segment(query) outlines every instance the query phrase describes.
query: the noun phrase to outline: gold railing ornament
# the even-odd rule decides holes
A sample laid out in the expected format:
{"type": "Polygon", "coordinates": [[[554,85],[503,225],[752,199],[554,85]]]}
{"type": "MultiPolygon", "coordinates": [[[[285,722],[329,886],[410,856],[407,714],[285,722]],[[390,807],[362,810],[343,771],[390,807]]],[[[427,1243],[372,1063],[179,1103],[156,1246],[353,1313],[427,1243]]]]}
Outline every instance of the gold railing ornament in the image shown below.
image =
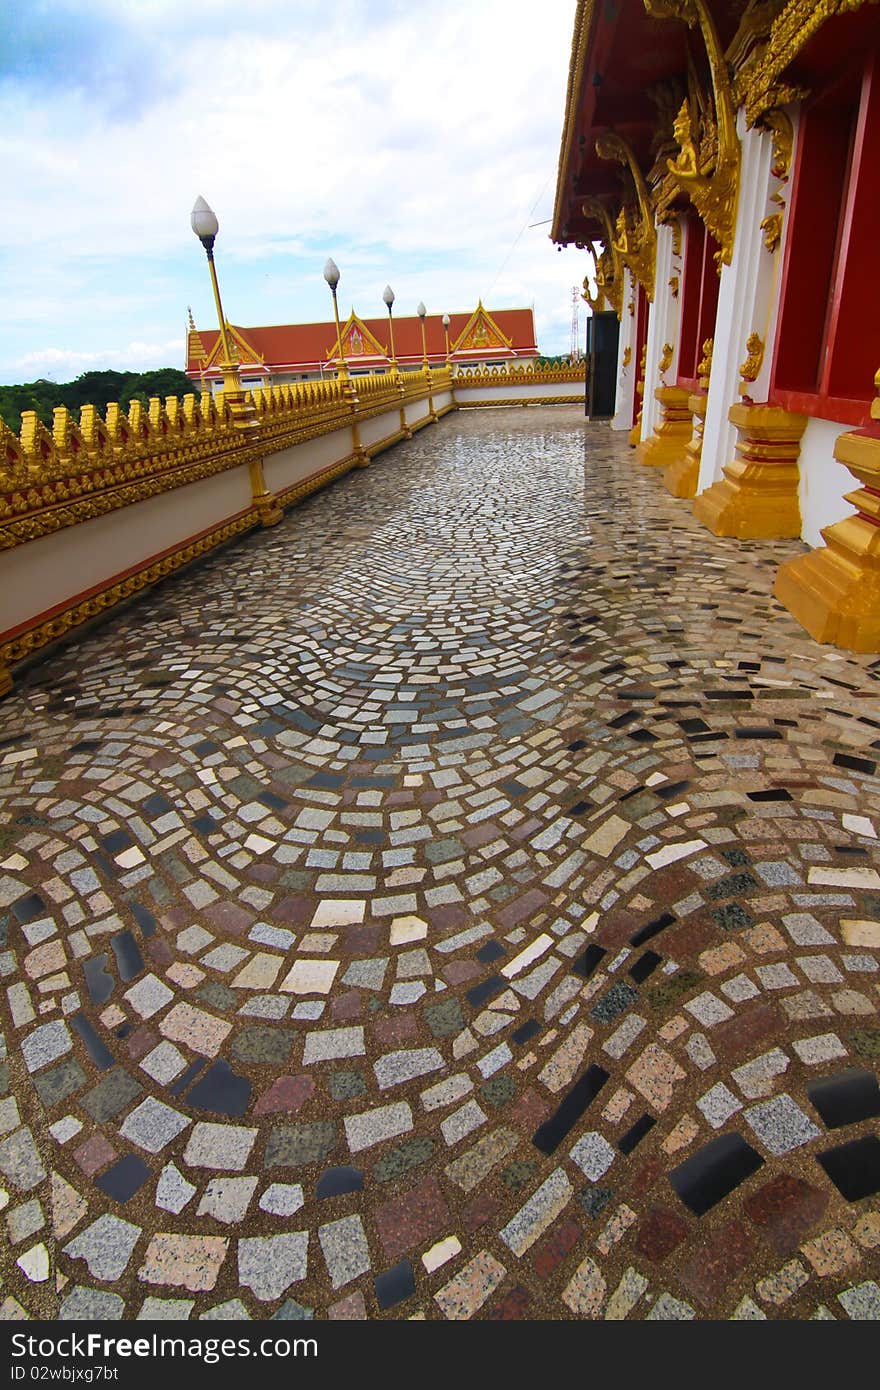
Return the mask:
{"type": "Polygon", "coordinates": [[[616,161],[629,169],[635,191],[638,219],[625,204],[619,211],[610,244],[619,261],[629,269],[632,275],[644,288],[649,300],[653,301],[656,257],[656,234],[653,211],[646,183],[638,162],[629,143],[615,132],[607,131],[598,136],[595,147],[599,158],[616,161]]]}
{"type": "Polygon", "coordinates": [[[710,337],[703,342],[702,349],[703,355],[697,367],[697,372],[701,387],[708,389],[711,372],[714,347],[714,338],[710,337]]]}
{"type": "Polygon", "coordinates": [[[764,358],[765,344],[757,332],[753,332],[747,340],[746,345],[747,356],[739,368],[741,379],[739,389],[742,398],[747,404],[752,402],[749,390],[760,374],[764,358]]]}
{"type": "Polygon", "coordinates": [[[683,100],[674,124],[674,134],[679,147],[678,158],[668,160],[668,169],[698,211],[706,227],[719,245],[718,259],[721,264],[731,264],[735,233],[741,154],[736,129],[736,109],[723,50],[706,0],[643,0],[647,13],[658,19],[678,19],[690,28],[699,27],[707,54],[714,96],[715,122],[704,118],[702,131],[696,129],[695,114],[687,97],[683,100]]]}
{"type": "Polygon", "coordinates": [[[584,296],[594,313],[603,311],[603,298],[617,315],[618,319],[622,318],[624,281],[623,266],[614,248],[614,227],[608,209],[598,198],[592,197],[585,200],[582,206],[584,216],[598,222],[603,230],[602,251],[597,253],[593,243],[593,251],[596,268],[596,296],[591,296],[586,278],[584,282],[584,296]]]}

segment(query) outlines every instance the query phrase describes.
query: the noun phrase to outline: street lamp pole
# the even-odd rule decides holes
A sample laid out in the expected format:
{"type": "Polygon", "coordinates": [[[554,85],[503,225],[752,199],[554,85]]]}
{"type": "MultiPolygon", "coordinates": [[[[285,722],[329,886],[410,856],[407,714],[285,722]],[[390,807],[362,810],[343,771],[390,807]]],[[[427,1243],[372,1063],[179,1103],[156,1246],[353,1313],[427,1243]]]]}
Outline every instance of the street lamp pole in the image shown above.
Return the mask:
{"type": "Polygon", "coordinates": [[[337,375],[339,380],[345,382],[350,378],[346,360],[343,353],[341,329],[338,310],[337,293],[337,288],[340,278],[340,272],[332,258],[328,258],[324,268],[324,278],[330,288],[333,301],[334,315],[337,337],[337,344],[339,363],[337,375]]]}
{"type": "Polygon", "coordinates": [[[443,314],[442,323],[444,328],[446,351],[446,362],[448,367],[450,360],[449,331],[450,322],[451,322],[448,312],[443,314]]]}
{"type": "Polygon", "coordinates": [[[425,320],[427,311],[424,302],[420,302],[417,309],[417,313],[420,319],[423,349],[423,369],[425,373],[428,389],[429,417],[431,421],[437,422],[438,418],[434,404],[432,392],[432,381],[427,351],[425,320]]]}
{"type": "MultiPolygon", "coordinates": [[[[392,373],[402,399],[405,393],[402,376],[397,362],[394,341],[393,320],[392,309],[395,298],[394,292],[390,285],[386,285],[382,298],[388,310],[392,373]]],[[[402,400],[399,409],[400,427],[402,435],[408,439],[412,437],[412,432],[406,419],[405,405],[402,400]]]]}
{"type": "Polygon", "coordinates": [[[198,196],[191,213],[191,226],[206,252],[220,331],[223,359],[220,364],[223,380],[224,397],[236,428],[241,432],[249,453],[248,464],[253,508],[261,524],[266,527],[276,524],[283,518],[283,510],[267,487],[260,453],[259,424],[253,402],[243,390],[232,352],[220,295],[214,260],[213,248],[219,229],[218,218],[202,196],[198,196]]]}

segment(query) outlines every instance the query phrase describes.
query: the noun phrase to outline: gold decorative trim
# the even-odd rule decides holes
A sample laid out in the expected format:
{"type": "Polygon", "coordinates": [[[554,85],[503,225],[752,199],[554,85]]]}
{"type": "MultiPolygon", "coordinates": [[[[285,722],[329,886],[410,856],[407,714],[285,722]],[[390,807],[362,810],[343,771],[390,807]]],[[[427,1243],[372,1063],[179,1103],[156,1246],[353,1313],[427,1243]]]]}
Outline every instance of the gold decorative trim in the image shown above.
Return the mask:
{"type": "Polygon", "coordinates": [[[856,11],[868,3],[876,4],[879,0],[790,0],[772,22],[766,42],[756,58],[745,62],[737,75],[734,89],[737,102],[744,107],[748,127],[755,127],[770,110],[804,98],[804,90],[781,80],[785,71],[825,23],[836,16],[856,11]]]}
{"type": "Polygon", "coordinates": [[[736,129],[736,109],[723,50],[706,0],[643,0],[646,11],[657,19],[677,19],[691,28],[699,27],[708,59],[715,103],[715,123],[702,131],[699,144],[696,137],[695,113],[688,97],[683,101],[673,128],[680,152],[676,159],[667,161],[667,167],[683,191],[687,193],[708,229],[719,244],[721,263],[730,265],[732,257],[736,222],[741,154],[736,129]]]}
{"type": "Polygon", "coordinates": [[[558,242],[564,202],[564,192],[567,184],[566,173],[578,123],[583,78],[595,12],[595,0],[577,0],[562,133],[558,166],[556,191],[550,236],[551,241],[558,242]]]}
{"type": "Polygon", "coordinates": [[[460,409],[469,409],[489,407],[507,407],[539,405],[574,404],[584,405],[584,394],[577,395],[537,397],[519,397],[501,398],[482,401],[473,401],[461,402],[460,409]]]}
{"type": "Polygon", "coordinates": [[[253,528],[260,520],[254,511],[249,510],[235,519],[188,543],[157,561],[152,562],[116,583],[110,583],[85,599],[78,600],[65,609],[17,634],[0,645],[0,664],[10,665],[26,658],[112,607],[142,591],[213,549],[253,528]]]}
{"type": "Polygon", "coordinates": [[[612,247],[619,260],[628,268],[633,276],[644,288],[649,300],[653,301],[656,257],[656,233],[651,202],[644,176],[630,144],[616,132],[606,131],[597,137],[595,147],[599,158],[616,161],[629,169],[634,188],[639,215],[637,223],[631,211],[625,204],[619,211],[616,224],[616,235],[612,240],[612,247]]]}
{"type": "Polygon", "coordinates": [[[597,292],[594,297],[589,289],[588,278],[584,279],[584,297],[594,313],[601,312],[606,300],[620,321],[622,316],[624,281],[624,268],[614,245],[614,226],[608,209],[598,198],[590,197],[583,202],[582,209],[585,216],[599,223],[604,232],[602,253],[597,252],[593,242],[593,254],[596,271],[597,292]]]}

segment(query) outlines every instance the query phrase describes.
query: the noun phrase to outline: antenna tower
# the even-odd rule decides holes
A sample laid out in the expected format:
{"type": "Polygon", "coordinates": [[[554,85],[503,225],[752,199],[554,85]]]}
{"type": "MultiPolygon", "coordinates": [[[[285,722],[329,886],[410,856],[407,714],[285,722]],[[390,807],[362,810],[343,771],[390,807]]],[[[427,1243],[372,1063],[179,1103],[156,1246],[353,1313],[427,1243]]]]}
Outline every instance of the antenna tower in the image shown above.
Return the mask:
{"type": "Polygon", "coordinates": [[[571,362],[578,362],[581,356],[579,336],[579,315],[580,293],[578,287],[574,286],[571,290],[571,303],[572,307],[571,320],[570,356],[571,362]]]}

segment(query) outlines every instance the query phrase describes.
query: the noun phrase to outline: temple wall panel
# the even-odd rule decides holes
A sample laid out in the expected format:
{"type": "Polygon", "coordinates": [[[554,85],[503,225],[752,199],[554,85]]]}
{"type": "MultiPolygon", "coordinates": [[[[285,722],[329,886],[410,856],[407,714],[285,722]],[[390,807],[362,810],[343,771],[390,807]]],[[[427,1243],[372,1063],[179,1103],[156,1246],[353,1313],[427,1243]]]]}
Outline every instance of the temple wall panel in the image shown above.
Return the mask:
{"type": "Polygon", "coordinates": [[[623,304],[618,345],[615,410],[610,427],[615,430],[628,430],[632,427],[635,386],[639,369],[636,340],[637,332],[637,321],[635,313],[630,313],[629,306],[636,301],[631,272],[627,268],[624,272],[623,304]]]}
{"type": "Polygon", "coordinates": [[[675,277],[681,278],[681,256],[675,254],[673,229],[670,225],[662,224],[656,228],[657,243],[654,284],[654,299],[649,308],[645,376],[645,393],[641,437],[643,441],[651,437],[660,421],[661,408],[654,396],[654,389],[661,385],[660,364],[665,343],[672,344],[673,352],[671,363],[664,375],[670,383],[675,381],[677,370],[680,308],[680,298],[674,295],[670,281],[675,277]]]}
{"type": "Polygon", "coordinates": [[[810,418],[801,440],[799,466],[800,471],[799,496],[803,528],[801,537],[811,546],[823,545],[821,529],[854,514],[856,510],[844,499],[844,494],[854,488],[854,481],[851,472],[834,458],[834,446],[839,435],[851,427],[817,418],[810,418]]]}
{"type": "MultiPolygon", "coordinates": [[[[722,477],[722,469],[734,456],[737,432],[727,416],[731,406],[739,399],[740,367],[747,355],[747,340],[756,332],[763,344],[763,363],[749,393],[756,402],[767,400],[778,316],[780,278],[786,223],[783,219],[781,245],[772,253],[766,247],[762,222],[780,209],[771,197],[780,188],[780,180],[772,174],[773,146],[771,134],[761,129],[747,130],[742,110],[737,118],[742,154],[735,242],[730,266],[723,266],[719,291],[712,368],[708,397],[698,490],[702,491],[722,477]]],[[[789,110],[796,138],[796,112],[789,110]]]]}

